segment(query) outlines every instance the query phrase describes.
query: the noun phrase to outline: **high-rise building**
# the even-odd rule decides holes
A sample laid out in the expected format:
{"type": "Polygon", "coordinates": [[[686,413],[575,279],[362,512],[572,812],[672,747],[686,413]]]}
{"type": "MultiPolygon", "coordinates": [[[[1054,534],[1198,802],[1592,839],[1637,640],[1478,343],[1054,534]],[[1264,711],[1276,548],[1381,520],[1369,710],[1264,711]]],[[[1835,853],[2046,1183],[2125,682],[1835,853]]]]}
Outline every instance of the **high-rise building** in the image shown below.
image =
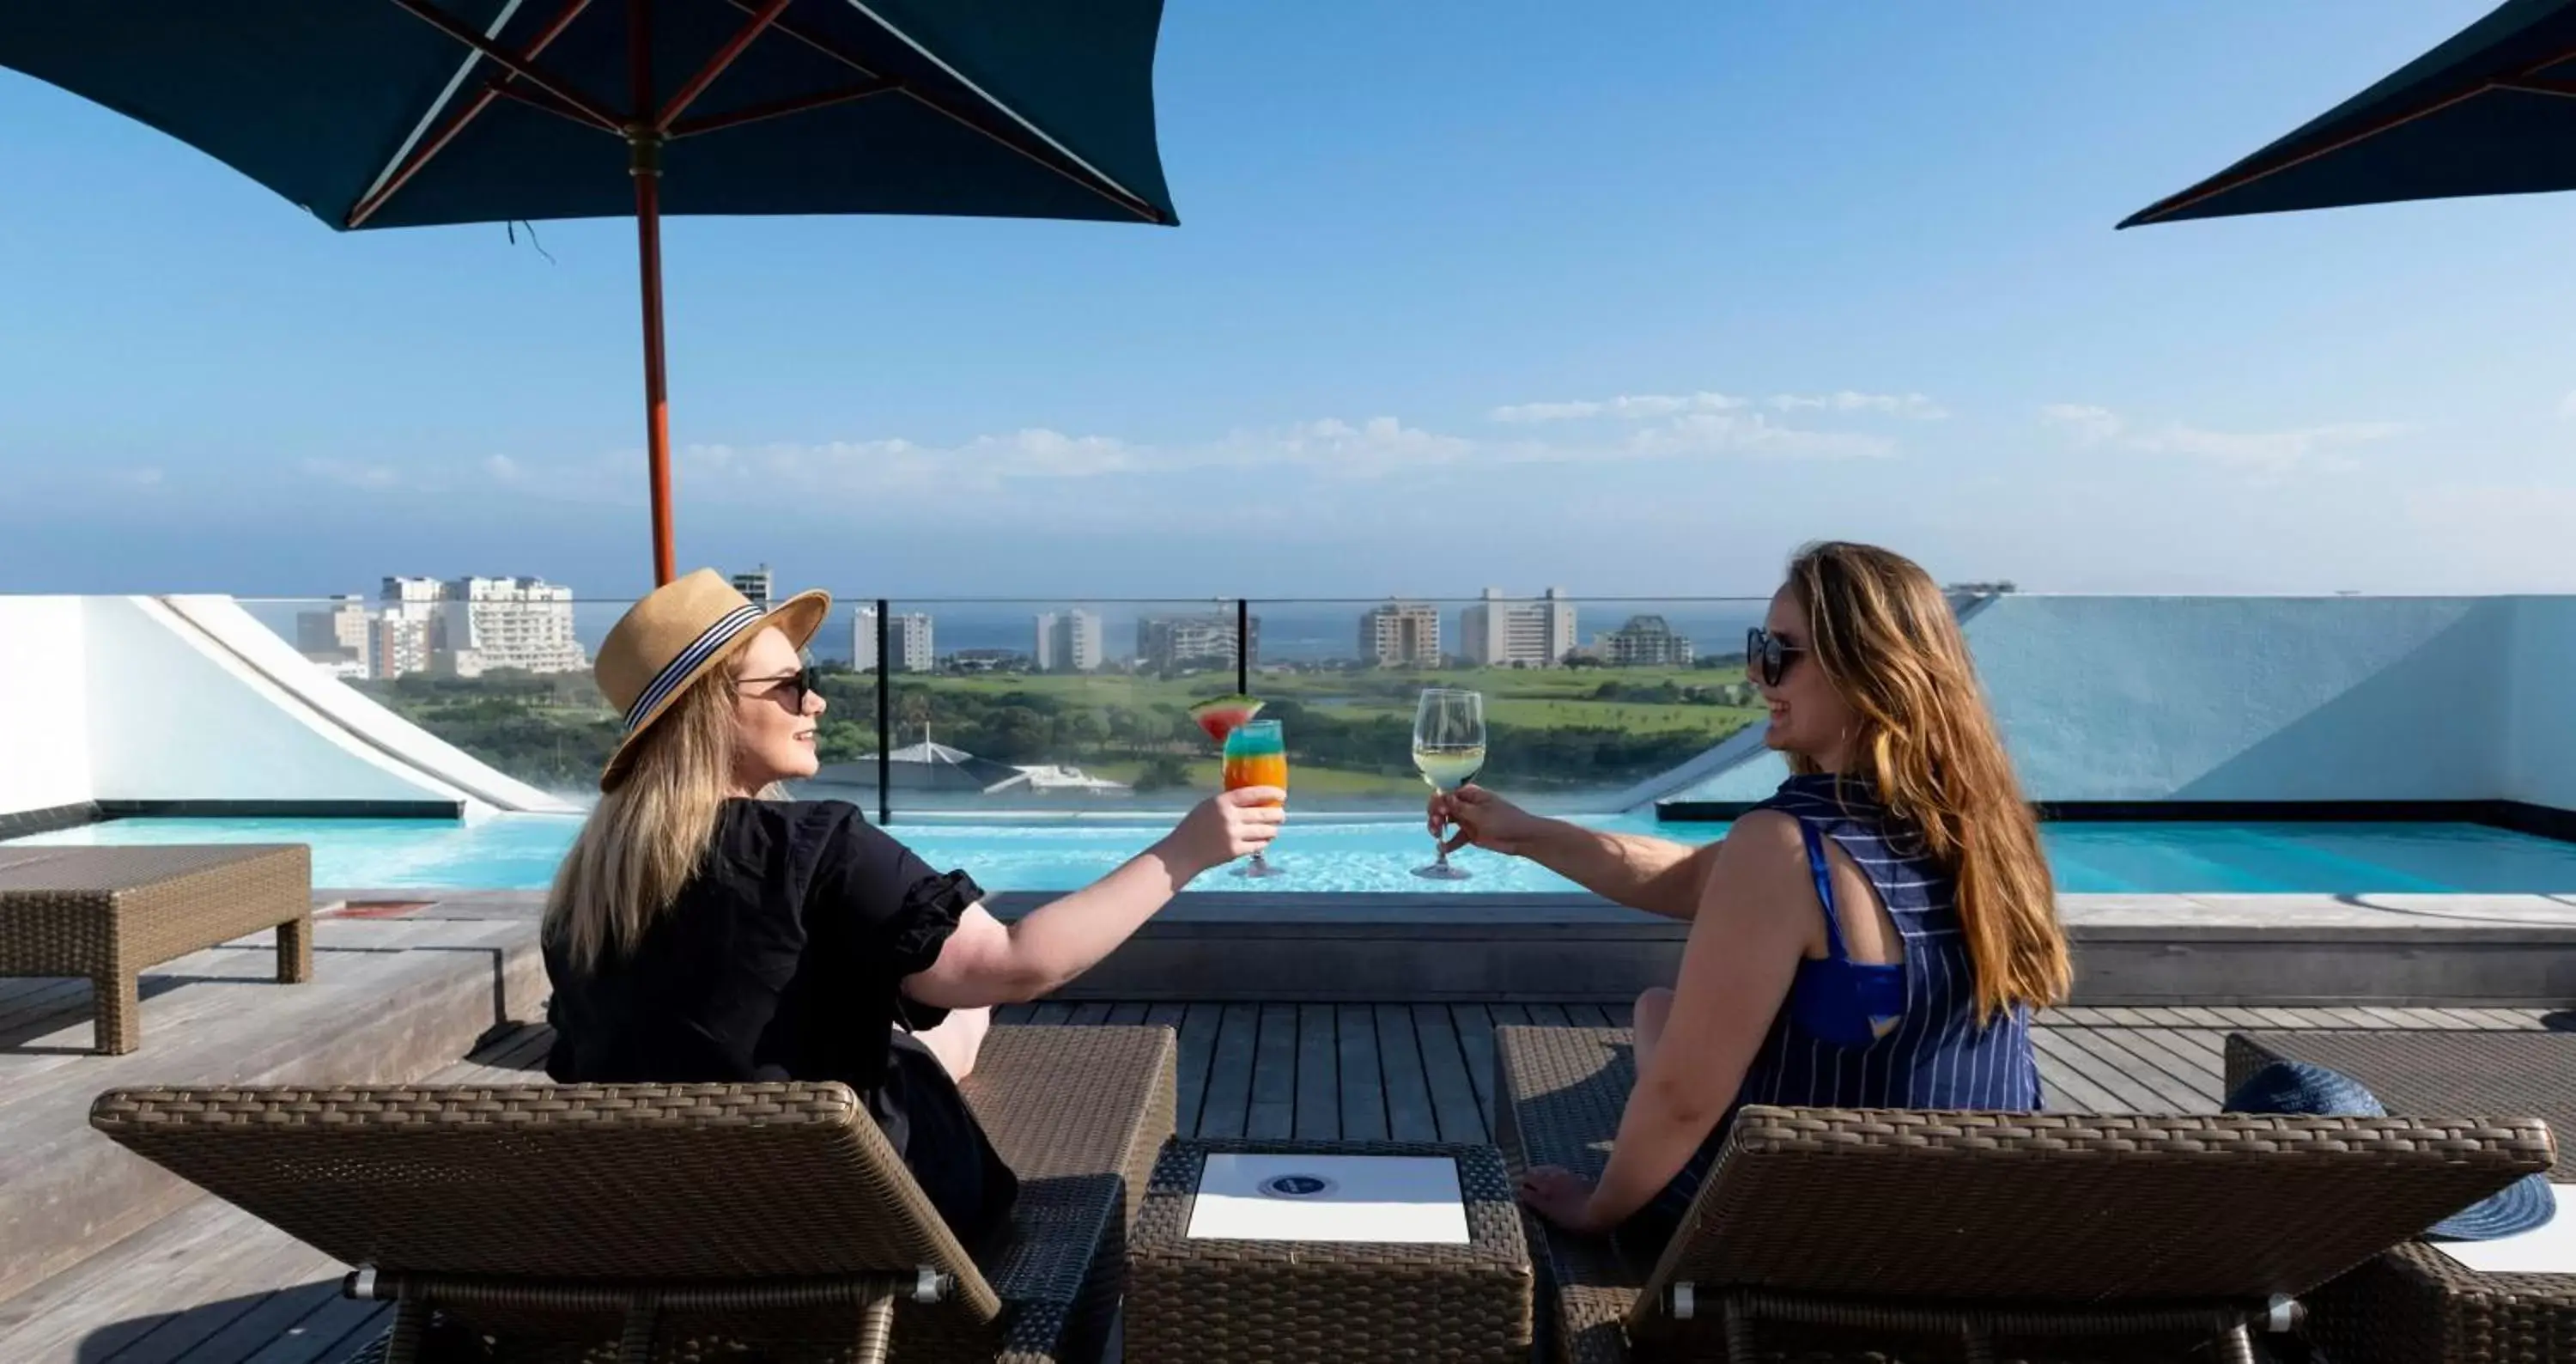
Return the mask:
{"type": "MultiPolygon", "coordinates": [[[[893,671],[920,673],[934,671],[936,660],[933,644],[933,617],[923,613],[892,613],[885,619],[893,671]]],[[[855,613],[852,651],[853,667],[862,672],[875,670],[878,665],[877,636],[878,619],[875,607],[862,607],[855,613]]]]}
{"type": "Polygon", "coordinates": [[[1034,617],[1034,645],[1032,656],[1036,670],[1043,672],[1095,672],[1102,663],[1101,630],[1100,619],[1096,613],[1074,609],[1063,612],[1040,613],[1034,617]]]}
{"type": "Polygon", "coordinates": [[[738,572],[730,576],[731,586],[753,605],[764,612],[770,609],[774,590],[774,572],[764,563],[751,572],[738,572]]]}
{"type": "Polygon", "coordinates": [[[587,654],[574,635],[574,590],[533,577],[486,578],[465,576],[446,583],[440,613],[444,631],[433,647],[446,657],[434,666],[465,676],[503,668],[538,673],[574,672],[588,667],[587,654]]]}
{"type": "Polygon", "coordinates": [[[1471,662],[1484,666],[1551,667],[1560,665],[1576,648],[1576,609],[1560,588],[1550,588],[1537,600],[1523,601],[1503,598],[1498,590],[1488,588],[1480,601],[1461,612],[1462,650],[1471,662]]]}
{"type": "Polygon", "coordinates": [[[444,622],[440,619],[440,605],[445,595],[445,585],[433,578],[388,575],[382,579],[371,644],[374,677],[385,680],[431,669],[442,643],[444,622]]]}
{"type": "Polygon", "coordinates": [[[334,596],[330,610],[299,612],[297,648],[306,658],[342,674],[360,677],[373,676],[374,640],[373,618],[364,600],[352,595],[334,596]]]}
{"type": "Polygon", "coordinates": [[[1599,637],[1598,650],[1603,664],[1615,667],[1687,667],[1693,662],[1695,650],[1692,641],[1675,633],[1661,615],[1635,615],[1619,628],[1599,637]]]}
{"type": "MultiPolygon", "coordinates": [[[[1237,660],[1238,636],[1236,616],[1231,611],[1198,615],[1148,616],[1137,621],[1137,667],[1153,671],[1233,669],[1237,660]]],[[[1260,619],[1255,615],[1246,620],[1246,637],[1240,641],[1246,668],[1258,664],[1260,619]]]]}
{"type": "Polygon", "coordinates": [[[1438,667],[1442,661],[1439,609],[1431,604],[1392,602],[1372,608],[1360,618],[1357,654],[1362,661],[1381,667],[1438,667]]]}

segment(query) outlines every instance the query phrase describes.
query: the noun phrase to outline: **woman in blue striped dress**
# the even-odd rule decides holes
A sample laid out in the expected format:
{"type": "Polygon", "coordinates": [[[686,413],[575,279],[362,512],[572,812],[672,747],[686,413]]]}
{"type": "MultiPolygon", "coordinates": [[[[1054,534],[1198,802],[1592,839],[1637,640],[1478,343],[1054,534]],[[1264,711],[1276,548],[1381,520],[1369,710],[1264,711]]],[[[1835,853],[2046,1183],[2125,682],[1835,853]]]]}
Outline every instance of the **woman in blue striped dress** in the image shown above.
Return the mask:
{"type": "Polygon", "coordinates": [[[1526,1172],[1521,1197],[1557,1225],[1660,1245],[1679,1223],[1742,1104],[2036,1110],[2042,1100],[2029,1031],[2032,1010],[2063,1001],[2072,973],[2034,818],[2021,796],[1949,605],[1930,577],[1909,559],[1869,546],[1830,542],[1801,551],[1748,647],[1748,672],[1769,708],[1767,744],[1785,754],[1793,775],[1716,844],[1698,849],[1535,817],[1472,785],[1432,803],[1434,834],[1456,825],[1451,842],[1530,858],[1610,899],[1692,923],[1676,982],[1636,1000],[1635,1084],[1598,1185],[1553,1166],[1526,1172]]]}

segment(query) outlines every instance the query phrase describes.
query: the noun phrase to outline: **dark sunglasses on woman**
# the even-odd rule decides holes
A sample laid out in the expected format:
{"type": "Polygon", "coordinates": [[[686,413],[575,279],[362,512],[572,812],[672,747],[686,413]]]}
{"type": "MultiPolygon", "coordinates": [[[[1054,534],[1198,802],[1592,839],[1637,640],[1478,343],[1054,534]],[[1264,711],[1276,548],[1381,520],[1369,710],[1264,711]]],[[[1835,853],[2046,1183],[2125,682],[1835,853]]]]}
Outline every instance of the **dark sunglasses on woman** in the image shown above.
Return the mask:
{"type": "Polygon", "coordinates": [[[819,689],[813,665],[808,664],[794,674],[767,678],[737,679],[737,689],[777,684],[776,690],[767,693],[772,697],[785,700],[792,712],[800,713],[804,710],[807,696],[819,689]]]}
{"type": "Polygon", "coordinates": [[[1746,654],[1749,674],[1759,679],[1763,685],[1777,687],[1784,676],[1791,656],[1808,652],[1802,647],[1789,644],[1763,627],[1756,626],[1748,631],[1746,654]]]}

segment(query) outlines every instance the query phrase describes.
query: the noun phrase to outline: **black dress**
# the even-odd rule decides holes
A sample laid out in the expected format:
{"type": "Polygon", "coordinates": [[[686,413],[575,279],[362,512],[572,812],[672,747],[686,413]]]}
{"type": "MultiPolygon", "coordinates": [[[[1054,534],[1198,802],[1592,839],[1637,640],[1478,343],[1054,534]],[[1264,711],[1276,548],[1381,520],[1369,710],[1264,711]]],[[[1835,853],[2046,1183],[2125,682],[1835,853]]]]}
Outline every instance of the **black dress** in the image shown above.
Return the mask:
{"type": "Polygon", "coordinates": [[[902,996],[901,979],[929,967],[981,891],[963,872],[938,873],[844,802],[771,802],[736,798],[725,801],[707,861],[633,951],[579,975],[554,940],[543,951],[553,991],[547,1017],[558,1035],[546,1069],[559,1082],[841,1081],[857,1092],[934,1206],[969,1247],[1000,1229],[1017,1194],[1017,1180],[996,1153],[945,1069],[909,1031],[934,1027],[946,1014],[902,996]]]}

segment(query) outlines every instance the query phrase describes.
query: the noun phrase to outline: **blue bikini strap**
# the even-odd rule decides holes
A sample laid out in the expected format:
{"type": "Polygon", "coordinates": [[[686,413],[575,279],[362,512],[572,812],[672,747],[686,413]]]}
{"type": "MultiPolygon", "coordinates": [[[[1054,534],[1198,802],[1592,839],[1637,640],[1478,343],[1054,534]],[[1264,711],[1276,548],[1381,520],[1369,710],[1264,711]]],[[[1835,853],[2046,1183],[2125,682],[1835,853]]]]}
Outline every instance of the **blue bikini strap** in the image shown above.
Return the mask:
{"type": "Polygon", "coordinates": [[[1832,960],[1844,960],[1849,957],[1841,935],[1827,858],[1821,836],[1814,825],[1805,819],[1799,819],[1798,824],[1804,843],[1814,887],[1823,910],[1829,941],[1829,952],[1832,960]]]}

